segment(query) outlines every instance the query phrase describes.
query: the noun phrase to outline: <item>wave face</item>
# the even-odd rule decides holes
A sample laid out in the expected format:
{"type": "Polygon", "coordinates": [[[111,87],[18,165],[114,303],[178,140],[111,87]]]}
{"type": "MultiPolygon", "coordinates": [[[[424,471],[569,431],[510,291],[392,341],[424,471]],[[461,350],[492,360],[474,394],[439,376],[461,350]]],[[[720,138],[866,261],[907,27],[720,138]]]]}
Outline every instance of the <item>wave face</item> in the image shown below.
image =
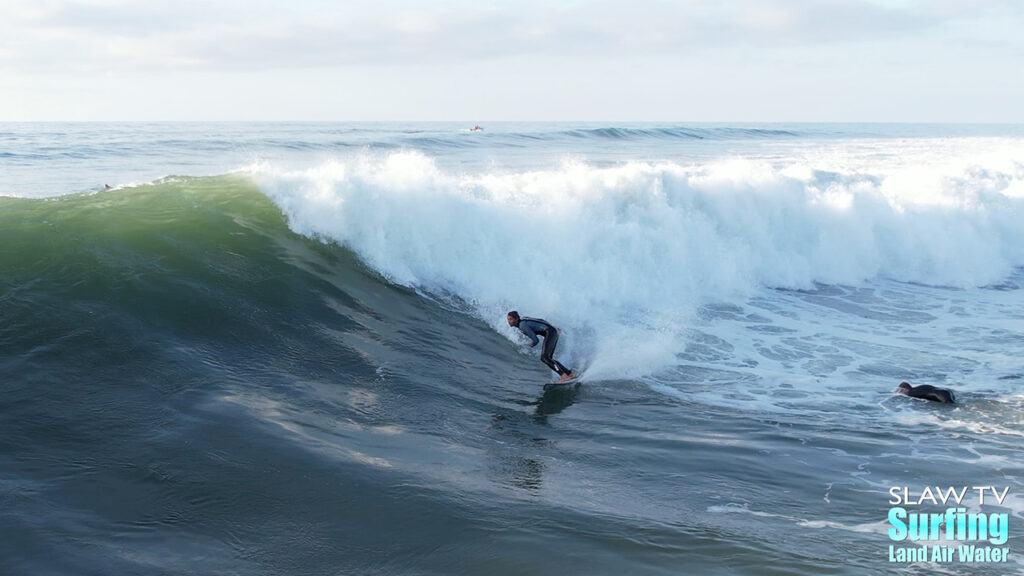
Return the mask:
{"type": "MultiPolygon", "coordinates": [[[[2,256],[6,345],[12,370],[34,370],[44,377],[68,377],[46,370],[48,361],[76,367],[82,380],[95,380],[90,374],[101,367],[176,358],[169,371],[202,367],[233,372],[253,365],[284,373],[298,357],[317,358],[325,347],[343,355],[347,347],[335,342],[334,333],[354,329],[351,316],[365,311],[353,294],[382,287],[379,281],[347,251],[302,238],[289,230],[280,210],[243,177],[225,176],[208,178],[172,177],[139,187],[51,199],[0,199],[0,238],[6,248],[2,256]]],[[[376,366],[365,367],[360,352],[350,351],[343,363],[351,370],[364,370],[374,379],[376,366]]],[[[383,317],[389,310],[388,301],[367,304],[383,317]]]]}
{"type": "MultiPolygon", "coordinates": [[[[0,162],[6,170],[0,213],[0,572],[16,574],[119,573],[358,574],[676,574],[760,574],[768,563],[802,575],[888,573],[885,513],[891,486],[1012,486],[1005,504],[1014,521],[1024,514],[1020,485],[1024,284],[1021,214],[1024,149],[1014,127],[488,125],[482,134],[454,125],[49,125],[42,127],[0,125],[0,162]],[[542,390],[552,375],[503,319],[511,307],[564,328],[556,357],[585,373],[581,388],[542,390]],[[961,404],[941,407],[892,393],[900,379],[952,388],[961,404]]],[[[985,566],[957,566],[965,575],[992,571],[985,566]]],[[[1022,537],[1011,528],[1008,548],[1019,550],[1022,537]]]]}
{"type": "Polygon", "coordinates": [[[453,526],[483,535],[502,510],[431,490],[393,493],[392,482],[456,483],[461,472],[434,467],[457,442],[476,452],[492,440],[442,425],[447,419],[470,422],[489,409],[494,386],[506,389],[516,380],[499,376],[480,386],[498,368],[497,359],[516,357],[500,339],[488,339],[486,326],[425,302],[417,294],[385,283],[347,251],[290,232],[281,211],[244,177],[206,178],[176,177],[137,187],[49,199],[0,199],[0,285],[2,406],[0,455],[6,516],[0,553],[11,573],[61,573],[110,569],[119,573],[229,571],[256,573],[332,573],[339,569],[360,571],[394,562],[428,573],[445,573],[443,562],[431,568],[418,558],[453,526]],[[406,544],[381,547],[385,533],[365,526],[414,526],[406,544]],[[439,326],[470,341],[452,343],[439,340],[439,326]]]}

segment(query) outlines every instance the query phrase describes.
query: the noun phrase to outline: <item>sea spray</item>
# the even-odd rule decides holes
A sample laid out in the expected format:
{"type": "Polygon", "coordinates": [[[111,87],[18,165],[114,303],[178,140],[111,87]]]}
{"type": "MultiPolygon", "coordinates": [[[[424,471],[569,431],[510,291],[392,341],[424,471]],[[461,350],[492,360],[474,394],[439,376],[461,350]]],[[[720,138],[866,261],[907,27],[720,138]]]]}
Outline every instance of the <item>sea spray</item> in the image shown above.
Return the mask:
{"type": "Polygon", "coordinates": [[[621,371],[654,370],[670,364],[691,315],[700,305],[714,301],[741,302],[759,287],[808,289],[817,283],[855,284],[878,276],[933,285],[980,286],[999,281],[1024,261],[1024,232],[1015,219],[1024,200],[1004,192],[1019,184],[1015,175],[943,178],[915,187],[902,166],[892,174],[838,173],[773,167],[764,162],[736,159],[697,165],[637,162],[607,168],[569,161],[556,170],[461,173],[443,170],[427,155],[409,151],[329,161],[305,170],[280,170],[268,165],[253,168],[263,190],[282,208],[295,232],[348,246],[388,280],[432,292],[453,295],[470,304],[473,312],[504,333],[503,312],[513,307],[552,320],[589,337],[573,340],[574,355],[611,376],[621,371]]]}

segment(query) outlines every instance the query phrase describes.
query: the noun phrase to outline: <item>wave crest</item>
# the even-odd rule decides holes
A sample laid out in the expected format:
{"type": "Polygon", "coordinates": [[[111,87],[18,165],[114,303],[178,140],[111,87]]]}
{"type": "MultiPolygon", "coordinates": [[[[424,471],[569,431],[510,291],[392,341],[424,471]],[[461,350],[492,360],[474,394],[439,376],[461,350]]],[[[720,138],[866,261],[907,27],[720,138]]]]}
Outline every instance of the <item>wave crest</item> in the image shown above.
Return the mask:
{"type": "MultiPolygon", "coordinates": [[[[262,188],[284,211],[294,231],[348,246],[373,268],[394,282],[460,298],[500,331],[505,309],[514,308],[552,317],[592,336],[590,344],[610,355],[622,337],[650,343],[662,335],[673,341],[696,308],[706,302],[744,300],[760,287],[808,289],[817,283],[854,285],[879,276],[923,284],[972,287],[998,282],[1024,263],[1024,232],[1019,225],[1021,174],[974,166],[957,175],[902,168],[888,173],[829,172],[798,165],[781,168],[740,158],[699,165],[635,162],[609,168],[569,162],[555,170],[461,174],[440,170],[432,159],[416,151],[329,161],[309,170],[280,170],[268,165],[253,168],[262,188]]],[[[653,345],[652,362],[672,348],[653,345]]]]}

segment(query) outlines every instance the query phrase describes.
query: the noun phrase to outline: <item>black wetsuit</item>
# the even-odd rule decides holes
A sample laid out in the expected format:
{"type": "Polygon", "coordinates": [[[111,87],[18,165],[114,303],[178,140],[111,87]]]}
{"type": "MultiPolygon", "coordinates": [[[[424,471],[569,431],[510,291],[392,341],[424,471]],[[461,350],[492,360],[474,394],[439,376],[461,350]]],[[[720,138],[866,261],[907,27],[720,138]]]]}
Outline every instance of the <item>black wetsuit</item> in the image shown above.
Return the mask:
{"type": "Polygon", "coordinates": [[[554,359],[553,355],[558,341],[558,330],[549,323],[541,319],[523,317],[519,319],[518,329],[531,340],[531,348],[539,342],[538,336],[544,337],[541,358],[542,362],[561,376],[571,373],[569,369],[554,359]]]}
{"type": "Polygon", "coordinates": [[[929,385],[924,385],[912,386],[905,382],[897,389],[901,393],[915,398],[919,398],[942,403],[956,403],[955,397],[951,391],[947,389],[939,388],[929,385]]]}

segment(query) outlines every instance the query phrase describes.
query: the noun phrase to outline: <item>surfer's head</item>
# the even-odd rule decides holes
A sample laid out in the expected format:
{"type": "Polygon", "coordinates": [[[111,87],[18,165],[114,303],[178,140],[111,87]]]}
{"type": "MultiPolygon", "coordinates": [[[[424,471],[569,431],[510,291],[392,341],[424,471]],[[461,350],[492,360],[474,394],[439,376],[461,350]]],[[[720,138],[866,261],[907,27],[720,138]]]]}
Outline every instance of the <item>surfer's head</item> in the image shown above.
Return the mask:
{"type": "Polygon", "coordinates": [[[912,387],[908,382],[904,381],[899,384],[898,389],[899,389],[901,393],[905,393],[908,391],[912,389],[912,387]]]}
{"type": "Polygon", "coordinates": [[[508,312],[507,317],[507,321],[509,326],[516,327],[519,325],[520,319],[519,313],[514,310],[508,312]]]}

